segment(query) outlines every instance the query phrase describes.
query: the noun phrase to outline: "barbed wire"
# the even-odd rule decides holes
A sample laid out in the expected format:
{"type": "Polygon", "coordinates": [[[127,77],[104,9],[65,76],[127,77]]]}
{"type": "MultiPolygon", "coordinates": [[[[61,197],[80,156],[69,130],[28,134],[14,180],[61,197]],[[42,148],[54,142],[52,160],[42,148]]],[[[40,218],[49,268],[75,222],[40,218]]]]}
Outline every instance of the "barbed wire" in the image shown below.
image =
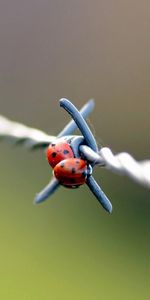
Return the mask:
{"type": "Polygon", "coordinates": [[[86,159],[90,161],[95,163],[95,165],[100,166],[102,166],[111,171],[119,175],[125,175],[136,182],[137,183],[142,185],[148,188],[150,188],[150,160],[146,160],[140,161],[135,160],[130,154],[126,152],[122,152],[114,155],[110,148],[106,147],[102,147],[99,151],[98,154],[91,150],[87,145],[80,146],[80,150],[86,159]]]}
{"type": "MultiPolygon", "coordinates": [[[[97,166],[104,167],[109,170],[119,175],[126,175],[137,183],[142,185],[150,189],[150,160],[146,160],[140,161],[135,160],[129,153],[125,152],[114,154],[110,148],[106,147],[101,148],[98,153],[94,152],[91,148],[85,145],[80,146],[80,150],[83,156],[89,161],[96,164],[97,166]]],[[[22,124],[15,122],[11,121],[5,117],[0,115],[0,138],[8,141],[13,144],[22,144],[29,149],[40,148],[44,148],[54,141],[56,137],[47,134],[40,130],[26,126],[22,124]]]]}
{"type": "Polygon", "coordinates": [[[0,115],[0,138],[6,140],[11,143],[14,144],[22,144],[26,147],[31,149],[35,147],[43,147],[49,145],[55,138],[55,136],[48,135],[42,131],[37,129],[28,127],[22,124],[12,121],[11,121],[5,117],[0,115]]]}

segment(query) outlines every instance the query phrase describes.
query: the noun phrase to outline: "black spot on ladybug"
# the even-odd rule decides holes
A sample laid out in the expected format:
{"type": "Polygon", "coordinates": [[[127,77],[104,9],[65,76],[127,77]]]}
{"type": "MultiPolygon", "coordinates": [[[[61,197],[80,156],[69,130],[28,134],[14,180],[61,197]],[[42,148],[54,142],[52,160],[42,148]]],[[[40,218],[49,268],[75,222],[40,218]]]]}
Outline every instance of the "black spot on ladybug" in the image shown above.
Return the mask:
{"type": "Polygon", "coordinates": [[[83,173],[82,171],[81,177],[84,178],[87,176],[87,172],[85,170],[83,173]]]}
{"type": "Polygon", "coordinates": [[[76,160],[76,164],[79,164],[81,162],[78,160],[76,160]]]}
{"type": "Polygon", "coordinates": [[[63,152],[65,155],[69,153],[69,151],[65,149],[63,152]]]}
{"type": "Polygon", "coordinates": [[[57,154],[56,152],[53,152],[52,155],[53,158],[55,158],[57,154]]]}
{"type": "Polygon", "coordinates": [[[74,178],[70,178],[69,182],[70,180],[70,183],[76,183],[76,179],[74,178]]]}
{"type": "Polygon", "coordinates": [[[74,168],[72,168],[72,174],[75,174],[76,173],[76,169],[74,168]]]}
{"type": "Polygon", "coordinates": [[[65,164],[63,163],[61,163],[60,167],[63,168],[65,164]]]}

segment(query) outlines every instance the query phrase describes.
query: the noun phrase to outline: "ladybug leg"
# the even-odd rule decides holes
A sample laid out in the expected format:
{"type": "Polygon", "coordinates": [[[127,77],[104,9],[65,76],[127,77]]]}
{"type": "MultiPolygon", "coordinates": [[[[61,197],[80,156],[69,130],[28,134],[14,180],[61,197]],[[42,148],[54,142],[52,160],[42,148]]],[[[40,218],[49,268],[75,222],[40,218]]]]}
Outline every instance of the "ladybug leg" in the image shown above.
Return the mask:
{"type": "Polygon", "coordinates": [[[97,183],[93,177],[94,176],[90,176],[86,178],[88,179],[87,180],[86,182],[88,186],[99,202],[100,202],[104,209],[110,213],[112,212],[112,205],[111,203],[105,194],[97,183]]]}
{"type": "Polygon", "coordinates": [[[35,205],[36,204],[40,203],[44,201],[49,197],[57,190],[60,185],[58,180],[56,178],[52,178],[52,179],[48,185],[39,193],[36,196],[34,200],[35,205]]]}
{"type": "Polygon", "coordinates": [[[63,97],[60,101],[60,106],[64,108],[71,116],[77,125],[80,130],[82,134],[85,139],[87,145],[92,148],[93,151],[98,152],[98,149],[96,141],[89,127],[83,117],[74,105],[68,100],[64,98],[63,97]]]}

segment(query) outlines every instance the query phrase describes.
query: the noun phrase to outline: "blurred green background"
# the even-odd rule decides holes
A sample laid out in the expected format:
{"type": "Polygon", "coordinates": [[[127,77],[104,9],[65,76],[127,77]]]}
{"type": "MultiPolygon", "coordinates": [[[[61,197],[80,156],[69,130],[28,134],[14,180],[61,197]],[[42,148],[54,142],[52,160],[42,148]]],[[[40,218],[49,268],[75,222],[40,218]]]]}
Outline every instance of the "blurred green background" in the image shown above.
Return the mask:
{"type": "MultiPolygon", "coordinates": [[[[70,98],[79,109],[90,97],[96,98],[96,108],[90,118],[98,142],[109,146],[115,151],[128,151],[138,159],[145,159],[149,157],[150,69],[150,1],[120,1],[58,0],[52,1],[28,0],[24,1],[14,0],[0,0],[0,113],[10,118],[41,129],[55,136],[69,120],[68,115],[59,108],[58,100],[62,97],[70,98]]],[[[96,300],[123,299],[150,299],[150,192],[126,178],[120,177],[102,169],[95,170],[94,176],[113,203],[113,214],[108,216],[85,186],[76,191],[62,188],[48,201],[39,206],[33,206],[32,201],[36,192],[40,191],[49,180],[51,172],[42,151],[29,152],[20,147],[11,147],[7,144],[1,142],[0,147],[0,293],[0,299],[23,300],[54,299],[76,299],[96,300]]]]}

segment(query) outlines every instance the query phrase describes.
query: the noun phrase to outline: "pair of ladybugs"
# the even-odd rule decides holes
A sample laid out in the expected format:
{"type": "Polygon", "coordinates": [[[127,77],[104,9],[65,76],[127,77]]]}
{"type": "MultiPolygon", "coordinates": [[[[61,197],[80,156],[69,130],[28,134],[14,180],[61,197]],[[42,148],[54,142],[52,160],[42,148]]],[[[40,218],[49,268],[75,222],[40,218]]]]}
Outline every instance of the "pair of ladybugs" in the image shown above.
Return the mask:
{"type": "Polygon", "coordinates": [[[62,185],[69,188],[76,188],[82,185],[86,182],[87,177],[91,175],[92,169],[89,163],[78,155],[77,157],[75,153],[72,144],[73,146],[74,137],[69,138],[57,139],[55,143],[51,143],[47,149],[47,158],[49,163],[53,169],[53,171],[54,175],[61,185],[62,185]]]}

